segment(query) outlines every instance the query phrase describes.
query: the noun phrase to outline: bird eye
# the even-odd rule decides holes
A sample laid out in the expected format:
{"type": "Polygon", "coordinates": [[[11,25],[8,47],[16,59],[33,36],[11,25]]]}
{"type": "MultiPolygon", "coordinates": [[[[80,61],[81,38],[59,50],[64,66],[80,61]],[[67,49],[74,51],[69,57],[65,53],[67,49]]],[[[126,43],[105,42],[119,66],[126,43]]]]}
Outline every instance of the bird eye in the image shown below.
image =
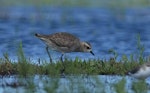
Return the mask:
{"type": "Polygon", "coordinates": [[[90,47],[87,47],[87,49],[90,49],[90,47]]]}

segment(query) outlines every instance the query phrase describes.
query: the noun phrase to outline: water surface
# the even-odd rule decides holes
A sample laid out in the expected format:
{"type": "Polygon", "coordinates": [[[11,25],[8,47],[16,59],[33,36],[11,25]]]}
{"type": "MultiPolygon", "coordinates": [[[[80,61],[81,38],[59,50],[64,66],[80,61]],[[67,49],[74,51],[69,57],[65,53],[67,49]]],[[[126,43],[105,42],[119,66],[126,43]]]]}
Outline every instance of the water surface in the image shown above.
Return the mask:
{"type": "MultiPolygon", "coordinates": [[[[59,32],[67,32],[73,34],[81,39],[81,40],[90,42],[93,47],[94,56],[88,53],[82,54],[84,53],[76,53],[66,54],[66,57],[71,58],[75,58],[77,55],[79,58],[86,59],[93,58],[108,59],[113,56],[107,51],[110,49],[114,49],[118,53],[119,59],[124,54],[128,56],[131,54],[137,54],[137,41],[136,37],[139,33],[141,38],[141,42],[145,48],[144,56],[149,56],[150,51],[149,46],[150,48],[150,42],[149,44],[150,38],[149,36],[150,32],[149,30],[150,26],[150,15],[149,8],[126,8],[122,10],[116,10],[104,8],[90,8],[76,7],[72,8],[68,7],[46,7],[40,8],[28,7],[12,7],[10,8],[0,8],[0,46],[0,57],[3,57],[3,53],[8,53],[12,59],[16,59],[17,53],[17,47],[19,46],[19,42],[23,42],[23,48],[26,56],[36,60],[38,58],[44,59],[48,59],[48,57],[45,48],[45,44],[34,36],[35,33],[48,34],[59,32]]],[[[58,60],[60,56],[59,57],[59,53],[51,51],[52,53],[53,59],[58,60]]]]}

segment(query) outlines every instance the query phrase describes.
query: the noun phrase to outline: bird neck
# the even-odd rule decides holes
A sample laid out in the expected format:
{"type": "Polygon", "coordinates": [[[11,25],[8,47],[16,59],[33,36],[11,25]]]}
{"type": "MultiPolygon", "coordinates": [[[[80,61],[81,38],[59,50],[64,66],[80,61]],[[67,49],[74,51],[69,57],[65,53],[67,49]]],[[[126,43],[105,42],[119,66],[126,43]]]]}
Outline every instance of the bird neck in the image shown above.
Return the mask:
{"type": "Polygon", "coordinates": [[[84,52],[83,45],[81,41],[80,43],[76,49],[74,50],[77,52],[84,52]]]}

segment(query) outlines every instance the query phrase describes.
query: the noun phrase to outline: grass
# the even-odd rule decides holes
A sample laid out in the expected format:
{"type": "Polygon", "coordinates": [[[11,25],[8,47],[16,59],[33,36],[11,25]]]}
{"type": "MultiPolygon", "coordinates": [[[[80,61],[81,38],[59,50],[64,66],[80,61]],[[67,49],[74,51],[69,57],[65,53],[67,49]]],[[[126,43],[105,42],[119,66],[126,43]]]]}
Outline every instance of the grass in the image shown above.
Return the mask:
{"type": "MultiPolygon", "coordinates": [[[[140,35],[137,35],[137,50],[136,59],[135,59],[133,54],[132,54],[129,59],[126,55],[123,55],[121,60],[119,61],[116,60],[118,56],[117,52],[112,49],[108,51],[114,55],[114,56],[108,60],[92,59],[86,60],[82,60],[76,57],[75,60],[73,60],[65,58],[64,62],[63,62],[65,66],[65,71],[63,72],[67,75],[79,75],[83,74],[88,75],[124,75],[129,71],[142,64],[149,61],[149,59],[143,57],[144,53],[144,47],[140,42],[140,35]]],[[[50,62],[43,61],[39,59],[38,58],[37,62],[31,62],[33,61],[29,59],[31,58],[26,58],[23,51],[22,47],[22,43],[20,43],[18,49],[17,53],[18,59],[16,62],[12,61],[9,59],[9,55],[6,53],[3,54],[3,58],[0,58],[0,74],[1,76],[12,75],[19,75],[22,77],[26,77],[32,75],[44,75],[55,76],[59,76],[63,67],[62,62],[60,61],[56,62],[51,64],[50,62]]]]}
{"type": "MultiPolygon", "coordinates": [[[[74,60],[70,60],[66,59],[64,60],[65,68],[65,74],[70,75],[78,75],[82,74],[95,75],[124,75],[129,71],[139,65],[141,64],[138,62],[130,62],[130,61],[126,59],[126,62],[121,61],[119,62],[118,62],[112,58],[111,59],[107,61],[105,60],[94,59],[86,60],[82,60],[77,58],[74,60]]],[[[0,75],[4,76],[7,75],[12,75],[16,74],[25,77],[29,75],[37,75],[35,74],[45,75],[56,76],[60,74],[62,72],[60,72],[63,66],[62,67],[62,62],[59,61],[55,63],[52,63],[52,64],[49,62],[42,63],[41,60],[37,61],[37,63],[31,61],[31,60],[24,57],[22,50],[19,49],[20,53],[18,56],[18,61],[16,62],[14,62],[10,60],[8,55],[6,54],[4,54],[4,58],[1,58],[0,63],[0,75]]]]}

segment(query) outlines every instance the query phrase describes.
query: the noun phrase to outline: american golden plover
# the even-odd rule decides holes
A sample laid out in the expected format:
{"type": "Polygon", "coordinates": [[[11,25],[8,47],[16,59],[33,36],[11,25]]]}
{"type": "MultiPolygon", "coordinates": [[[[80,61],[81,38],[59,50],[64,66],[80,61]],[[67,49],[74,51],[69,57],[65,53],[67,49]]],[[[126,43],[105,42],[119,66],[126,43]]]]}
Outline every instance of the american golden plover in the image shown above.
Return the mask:
{"type": "Polygon", "coordinates": [[[52,50],[57,51],[62,53],[61,57],[61,61],[63,62],[63,58],[62,58],[64,54],[64,53],[77,52],[89,52],[94,55],[93,51],[92,53],[92,48],[90,43],[86,42],[84,42],[80,41],[80,39],[69,33],[65,32],[58,32],[60,33],[56,33],[48,35],[35,34],[36,38],[37,37],[46,43],[47,47],[46,46],[46,50],[49,56],[50,60],[51,64],[52,63],[52,59],[50,54],[48,50],[49,47],[52,50]]]}
{"type": "Polygon", "coordinates": [[[132,70],[133,71],[128,72],[128,76],[129,75],[138,79],[145,79],[150,76],[150,62],[148,62],[144,64],[140,66],[139,66],[132,70]]]}

